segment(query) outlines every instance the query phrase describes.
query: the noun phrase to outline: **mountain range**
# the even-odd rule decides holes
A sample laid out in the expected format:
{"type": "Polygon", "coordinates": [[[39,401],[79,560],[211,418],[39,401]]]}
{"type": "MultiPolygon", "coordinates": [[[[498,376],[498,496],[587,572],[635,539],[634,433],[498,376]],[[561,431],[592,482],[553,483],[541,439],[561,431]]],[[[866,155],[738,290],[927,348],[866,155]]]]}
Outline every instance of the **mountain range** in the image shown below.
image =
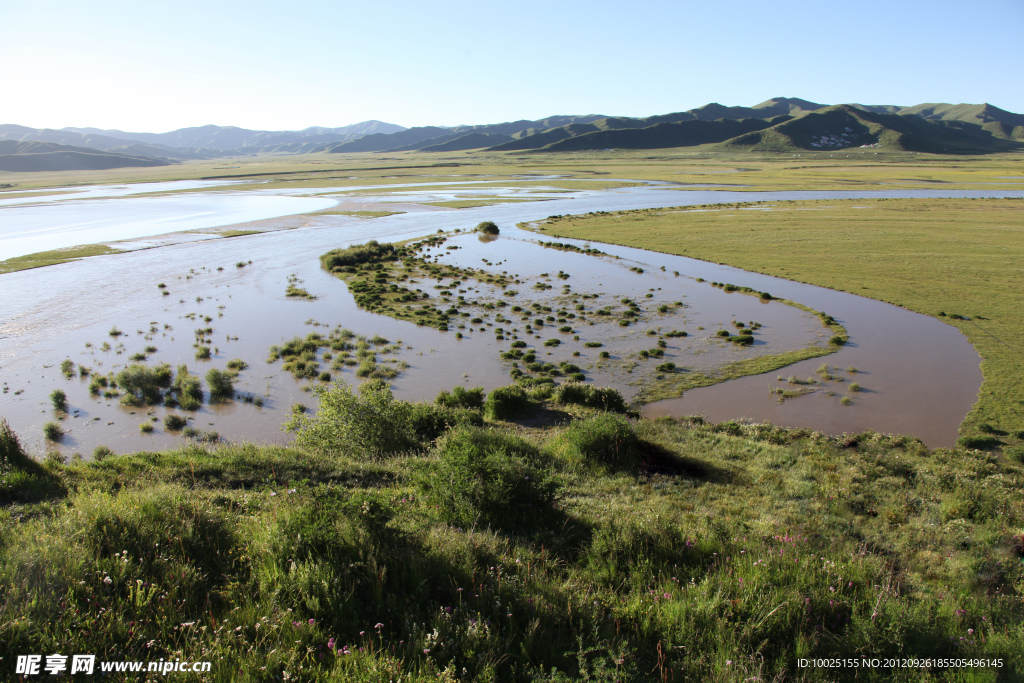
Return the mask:
{"type": "Polygon", "coordinates": [[[211,125],[158,133],[139,133],[91,128],[36,129],[10,124],[0,126],[0,170],[69,170],[170,164],[193,159],[265,154],[399,152],[453,152],[474,149],[497,152],[548,152],[620,149],[658,149],[713,144],[722,149],[779,152],[798,150],[832,150],[863,146],[931,153],[986,153],[1024,147],[1024,116],[991,105],[930,103],[912,106],[847,104],[827,105],[796,98],[779,97],[748,107],[711,103],[691,110],[641,118],[594,115],[562,116],[480,125],[405,127],[374,120],[337,128],[313,127],[298,131],[270,131],[211,125]],[[49,143],[49,148],[8,143],[49,143]],[[13,160],[14,156],[29,156],[33,159],[13,160]]]}

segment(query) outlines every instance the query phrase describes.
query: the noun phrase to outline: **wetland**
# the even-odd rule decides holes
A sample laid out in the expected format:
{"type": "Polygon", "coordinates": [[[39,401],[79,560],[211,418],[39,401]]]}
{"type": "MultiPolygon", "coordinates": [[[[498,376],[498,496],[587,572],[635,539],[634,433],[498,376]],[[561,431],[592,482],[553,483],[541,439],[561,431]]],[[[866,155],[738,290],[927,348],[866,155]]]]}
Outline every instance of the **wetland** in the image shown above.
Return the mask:
{"type": "MultiPolygon", "coordinates": [[[[419,401],[454,383],[491,389],[517,379],[528,386],[570,380],[617,388],[651,415],[703,414],[712,419],[749,418],[840,433],[868,428],[911,434],[933,445],[951,444],[981,385],[977,355],[956,328],[877,301],[686,258],[578,240],[549,241],[544,232],[564,224],[542,216],[584,215],[599,220],[614,212],[707,203],[769,209],[750,202],[877,197],[877,193],[758,192],[668,187],[662,182],[636,182],[568,190],[557,186],[559,178],[530,178],[525,187],[513,181],[464,180],[332,185],[330,180],[213,189],[209,184],[164,185],[152,192],[92,189],[91,203],[113,225],[123,207],[105,202],[138,203],[142,215],[175,201],[238,195],[317,201],[316,211],[239,223],[231,209],[209,213],[206,231],[143,236],[104,244],[120,253],[6,275],[2,315],[3,413],[34,448],[86,454],[103,445],[120,452],[180,444],[180,433],[160,429],[167,405],[123,406],[117,395],[90,392],[90,377],[120,373],[140,352],[150,364],[189,365],[200,376],[237,358],[248,367],[234,378],[235,398],[203,405],[188,416],[192,424],[223,439],[284,443],[291,437],[279,430],[296,404],[311,403],[310,388],[328,377],[356,383],[376,371],[390,376],[397,396],[419,401]],[[322,347],[300,372],[268,361],[268,349],[331,330],[394,340],[383,367],[372,370],[322,347]],[[407,242],[422,237],[413,260],[389,262],[388,269],[330,274],[317,259],[328,250],[379,239],[407,242]],[[823,354],[837,368],[856,366],[863,392],[848,392],[850,382],[818,381],[795,392],[781,377],[814,378],[823,354]],[[815,313],[823,311],[849,337],[848,345],[830,344],[835,334],[815,313]],[[56,415],[47,398],[57,388],[67,392],[70,409],[56,415]],[[501,226],[500,236],[483,236],[471,231],[484,218],[501,226]],[[46,440],[41,427],[57,418],[65,427],[59,440],[46,440]],[[475,206],[484,194],[498,201],[525,197],[545,200],[475,206]],[[68,378],[58,370],[62,361],[90,371],[68,378]],[[472,196],[466,209],[438,208],[436,202],[457,202],[472,196]],[[126,331],[114,341],[107,334],[113,325],[126,331]],[[893,349],[914,348],[913,355],[891,354],[893,349]]],[[[4,207],[3,211],[54,211],[57,228],[72,201],[57,193],[52,201],[4,207]]],[[[887,191],[884,196],[986,195],[986,191],[887,191]]]]}

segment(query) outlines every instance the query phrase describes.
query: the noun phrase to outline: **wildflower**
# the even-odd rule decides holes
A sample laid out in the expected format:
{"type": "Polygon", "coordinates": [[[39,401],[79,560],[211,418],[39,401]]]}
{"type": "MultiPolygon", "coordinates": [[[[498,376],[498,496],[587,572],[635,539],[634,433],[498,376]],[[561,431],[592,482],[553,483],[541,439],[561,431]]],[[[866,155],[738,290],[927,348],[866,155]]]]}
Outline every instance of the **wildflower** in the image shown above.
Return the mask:
{"type": "Polygon", "coordinates": [[[335,642],[336,644],[335,638],[331,637],[328,641],[327,645],[328,649],[333,650],[335,649],[335,642]]]}
{"type": "Polygon", "coordinates": [[[385,625],[382,623],[378,623],[376,624],[375,624],[374,628],[378,630],[382,628],[385,625]]]}
{"type": "Polygon", "coordinates": [[[311,626],[315,624],[315,620],[313,619],[309,619],[308,624],[311,626]]]}
{"type": "Polygon", "coordinates": [[[112,584],[112,580],[109,576],[105,576],[107,577],[104,577],[103,582],[108,585],[112,584]]]}
{"type": "Polygon", "coordinates": [[[423,650],[423,654],[425,655],[429,654],[430,650],[428,648],[424,648],[423,650]]]}
{"type": "Polygon", "coordinates": [[[973,635],[974,633],[974,629],[968,629],[968,633],[969,635],[973,635]]]}
{"type": "Polygon", "coordinates": [[[727,660],[726,663],[727,666],[731,666],[733,665],[733,661],[731,660],[727,660]]]}

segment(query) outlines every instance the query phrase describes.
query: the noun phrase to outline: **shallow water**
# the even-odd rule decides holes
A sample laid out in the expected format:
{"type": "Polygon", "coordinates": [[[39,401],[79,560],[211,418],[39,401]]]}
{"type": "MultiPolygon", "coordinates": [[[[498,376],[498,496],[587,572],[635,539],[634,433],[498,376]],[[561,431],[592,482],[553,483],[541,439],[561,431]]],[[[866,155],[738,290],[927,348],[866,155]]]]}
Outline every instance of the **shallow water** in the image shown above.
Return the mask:
{"type": "MultiPolygon", "coordinates": [[[[88,395],[88,379],[64,379],[58,366],[65,357],[104,375],[150,343],[158,348],[148,362],[186,363],[195,374],[238,357],[249,362],[235,389],[267,397],[263,409],[239,402],[203,407],[193,424],[232,440],[287,442],[290,437],[278,430],[293,402],[314,403],[301,384],[266,359],[269,346],[321,328],[305,324],[310,320],[405,342],[400,357],[412,366],[393,382],[398,396],[422,400],[458,383],[490,389],[508,383],[507,367],[497,357],[510,341],[498,342],[488,327],[459,342],[453,335],[359,310],[344,285],[319,267],[318,256],[329,249],[372,239],[398,240],[456,228],[469,229],[481,220],[495,220],[502,228],[502,238],[487,244],[463,235],[451,261],[525,274],[566,270],[573,292],[603,292],[609,300],[652,293],[653,302],[680,300],[690,305],[675,318],[625,329],[686,329],[692,337],[669,340],[668,359],[694,369],[769,350],[773,352],[820,342],[817,321],[776,302],[766,307],[752,297],[725,293],[693,280],[697,277],[765,290],[832,314],[849,329],[851,344],[835,354],[786,368],[767,377],[746,378],[687,393],[681,400],[648,405],[647,415],[703,413],[714,419],[748,417],[836,432],[870,429],[909,433],[932,445],[949,445],[956,439],[956,428],[976,398],[981,379],[977,354],[956,327],[873,300],[684,258],[600,244],[592,246],[622,257],[622,261],[543,249],[523,241],[539,238],[510,226],[554,214],[733,201],[924,196],[1018,196],[1022,193],[916,191],[870,193],[681,191],[646,187],[579,193],[544,202],[528,202],[449,211],[409,209],[409,213],[371,220],[340,216],[305,216],[277,219],[278,227],[305,226],[299,229],[171,246],[101,257],[2,276],[4,295],[0,300],[0,374],[7,392],[0,394],[0,410],[33,452],[45,449],[40,427],[55,416],[47,395],[57,387],[66,390],[73,415],[62,421],[69,431],[58,448],[87,454],[100,443],[120,452],[167,447],[182,441],[158,424],[152,436],[139,433],[147,409],[129,408],[88,395]],[[820,392],[780,403],[767,391],[776,374],[810,376],[820,363],[861,369],[854,379],[865,387],[847,407],[820,392]],[[764,347],[742,350],[705,339],[733,319],[762,321],[764,347]],[[218,353],[208,363],[193,360],[194,329],[211,326],[218,353]],[[289,276],[296,275],[317,301],[288,300],[283,293],[289,276]],[[124,352],[98,350],[105,340],[115,346],[121,340],[124,352]],[[107,335],[113,325],[127,333],[118,340],[107,335]],[[626,270],[637,263],[646,270],[642,276],[626,270]],[[161,295],[160,282],[167,283],[170,296],[161,295]]],[[[611,384],[634,395],[645,371],[600,366],[592,349],[575,361],[596,384],[611,384]]],[[[654,346],[654,339],[579,326],[581,342],[593,331],[619,356],[654,346]]],[[[567,358],[574,346],[566,344],[544,360],[567,358]]],[[[555,279],[547,298],[559,294],[562,281],[555,279]]],[[[528,287],[519,287],[523,299],[533,296],[528,287]]],[[[157,406],[152,413],[161,418],[167,410],[157,406]]]]}

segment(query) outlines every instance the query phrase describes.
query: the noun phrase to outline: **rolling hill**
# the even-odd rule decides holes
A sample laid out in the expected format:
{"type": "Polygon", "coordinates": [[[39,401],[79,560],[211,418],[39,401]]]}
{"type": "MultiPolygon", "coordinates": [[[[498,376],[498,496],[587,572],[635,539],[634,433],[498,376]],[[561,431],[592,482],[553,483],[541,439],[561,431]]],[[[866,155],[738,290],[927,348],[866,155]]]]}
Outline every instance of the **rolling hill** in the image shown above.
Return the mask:
{"type": "Polygon", "coordinates": [[[807,113],[761,130],[736,137],[723,143],[724,148],[758,151],[785,152],[795,150],[827,150],[866,146],[930,153],[982,153],[1009,149],[1014,143],[998,138],[978,125],[958,120],[929,120],[913,114],[876,113],[849,105],[838,105],[807,113]]]}
{"type": "Polygon", "coordinates": [[[0,140],[0,171],[15,172],[65,171],[72,170],[101,170],[128,167],[140,167],[165,166],[175,162],[144,156],[131,155],[45,142],[0,140]]]}

